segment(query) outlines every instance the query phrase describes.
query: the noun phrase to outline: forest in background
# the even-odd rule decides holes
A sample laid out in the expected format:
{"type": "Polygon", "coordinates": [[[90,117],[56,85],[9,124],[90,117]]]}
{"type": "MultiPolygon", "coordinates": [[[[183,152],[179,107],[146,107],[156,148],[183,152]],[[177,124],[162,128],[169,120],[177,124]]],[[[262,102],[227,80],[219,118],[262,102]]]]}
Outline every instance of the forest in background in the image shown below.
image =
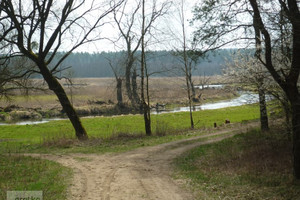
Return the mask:
{"type": "MultiPolygon", "coordinates": [[[[119,52],[105,52],[97,53],[77,52],[70,54],[62,64],[60,69],[66,69],[62,73],[72,77],[113,77],[114,75],[111,67],[110,66],[110,62],[119,65],[118,67],[120,70],[124,69],[124,71],[126,66],[122,67],[122,62],[125,65],[126,51],[121,51],[119,52]]],[[[172,76],[184,76],[184,72],[179,69],[183,66],[182,60],[174,55],[174,52],[170,51],[147,51],[147,65],[149,74],[153,74],[151,76],[159,77],[172,76]]],[[[199,61],[193,70],[193,76],[202,76],[221,75],[226,61],[231,59],[231,55],[237,50],[233,49],[221,49],[213,52],[208,52],[205,57],[200,58],[199,61]]],[[[57,55],[58,57],[64,53],[62,53],[57,55]]],[[[139,61],[135,63],[138,65],[139,61]]],[[[141,52],[137,52],[138,55],[141,52]]],[[[120,74],[124,74],[121,71],[120,74]]]]}

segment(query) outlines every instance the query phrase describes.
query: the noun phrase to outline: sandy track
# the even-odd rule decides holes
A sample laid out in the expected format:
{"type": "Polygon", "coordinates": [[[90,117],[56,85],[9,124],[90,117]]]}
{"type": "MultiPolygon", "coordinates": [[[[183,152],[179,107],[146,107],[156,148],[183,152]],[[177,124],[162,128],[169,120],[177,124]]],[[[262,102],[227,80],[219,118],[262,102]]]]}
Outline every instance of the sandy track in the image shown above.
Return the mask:
{"type": "Polygon", "coordinates": [[[219,135],[218,137],[204,142],[198,142],[195,140],[206,137],[209,135],[172,142],[151,147],[144,147],[123,153],[98,155],[94,154],[79,154],[57,155],[29,154],[32,156],[40,157],[46,159],[55,161],[73,169],[74,173],[73,183],[70,187],[69,199],[75,200],[136,200],[143,199],[184,200],[193,199],[192,193],[184,189],[182,181],[172,179],[172,167],[171,163],[173,159],[184,152],[197,146],[218,141],[234,135],[234,132],[225,136],[223,134],[227,131],[220,131],[209,136],[219,135]]]}

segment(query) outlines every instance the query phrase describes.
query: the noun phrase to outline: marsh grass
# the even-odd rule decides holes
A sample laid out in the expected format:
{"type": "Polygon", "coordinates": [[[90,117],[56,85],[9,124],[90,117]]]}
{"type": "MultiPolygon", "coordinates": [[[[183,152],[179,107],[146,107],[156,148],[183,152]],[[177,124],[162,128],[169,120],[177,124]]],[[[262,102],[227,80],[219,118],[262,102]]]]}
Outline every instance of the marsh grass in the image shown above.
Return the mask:
{"type": "Polygon", "coordinates": [[[176,159],[174,163],[178,170],[177,176],[187,178],[192,186],[198,199],[292,199],[298,199],[300,194],[300,183],[293,179],[292,167],[291,146],[290,141],[288,141],[286,135],[282,134],[282,128],[278,127],[266,134],[262,134],[256,129],[244,134],[213,144],[198,147],[188,152],[176,159]]]}
{"type": "Polygon", "coordinates": [[[72,172],[71,170],[56,163],[51,161],[43,160],[26,156],[18,155],[0,155],[0,199],[6,199],[6,192],[9,191],[21,190],[22,191],[26,190],[29,191],[43,191],[43,199],[47,200],[54,199],[66,199],[67,195],[67,189],[70,182],[71,182],[72,172]]]}
{"type": "MultiPolygon", "coordinates": [[[[110,101],[117,103],[116,94],[116,84],[114,78],[75,78],[72,82],[76,85],[81,85],[73,87],[71,96],[70,89],[66,86],[64,86],[73,104],[77,108],[86,106],[90,100],[99,100],[107,102],[110,101]]],[[[179,104],[181,105],[187,102],[185,89],[184,86],[184,77],[153,77],[149,79],[151,85],[150,90],[151,104],[155,105],[157,103],[179,104]]],[[[25,96],[21,93],[16,92],[16,93],[12,98],[13,101],[7,102],[0,100],[0,107],[5,107],[13,103],[21,107],[30,108],[40,108],[44,109],[59,108],[61,107],[54,93],[50,91],[45,92],[39,91],[30,91],[29,96],[25,96]]],[[[231,98],[234,96],[234,92],[216,89],[212,90],[197,90],[197,94],[203,93],[203,102],[207,102],[231,98]]],[[[40,85],[44,84],[42,80],[35,80],[40,85]]],[[[129,102],[128,98],[124,94],[124,102],[129,102]]],[[[220,78],[213,77],[212,80],[217,80],[220,78]]],[[[199,77],[194,77],[196,83],[198,78],[199,77]]],[[[61,81],[62,85],[65,81],[61,81]]],[[[125,85],[124,90],[125,92],[125,85]]]]}

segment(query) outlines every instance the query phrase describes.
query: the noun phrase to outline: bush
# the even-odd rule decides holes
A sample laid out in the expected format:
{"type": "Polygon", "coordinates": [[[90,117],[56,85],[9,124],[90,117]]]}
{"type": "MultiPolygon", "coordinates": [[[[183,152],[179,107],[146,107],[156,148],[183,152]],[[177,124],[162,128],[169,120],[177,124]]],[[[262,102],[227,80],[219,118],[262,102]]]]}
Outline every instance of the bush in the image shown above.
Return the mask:
{"type": "Polygon", "coordinates": [[[168,121],[167,123],[165,120],[157,120],[155,126],[155,134],[158,136],[165,136],[167,134],[169,127],[168,121]]]}

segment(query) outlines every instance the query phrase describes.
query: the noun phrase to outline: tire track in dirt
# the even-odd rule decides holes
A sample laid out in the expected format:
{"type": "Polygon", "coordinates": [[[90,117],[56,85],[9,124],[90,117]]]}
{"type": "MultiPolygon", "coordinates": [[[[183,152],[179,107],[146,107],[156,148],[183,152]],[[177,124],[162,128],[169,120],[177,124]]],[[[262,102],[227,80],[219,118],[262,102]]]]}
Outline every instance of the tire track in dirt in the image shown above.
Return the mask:
{"type": "Polygon", "coordinates": [[[113,182],[115,174],[117,170],[118,169],[113,169],[106,177],[104,180],[103,185],[103,187],[101,195],[101,199],[105,200],[109,200],[110,198],[111,183],[113,182]]]}
{"type": "Polygon", "coordinates": [[[69,194],[69,199],[76,200],[140,200],[144,199],[181,200],[193,199],[192,193],[184,189],[184,185],[181,180],[175,180],[171,178],[172,172],[172,160],[184,152],[200,145],[216,142],[232,136],[244,131],[231,129],[196,137],[149,147],[144,147],[123,153],[114,154],[110,153],[104,154],[76,154],[60,155],[26,154],[28,155],[54,161],[73,169],[74,175],[69,194]],[[213,136],[216,137],[203,141],[196,141],[200,139],[213,136]]]}

